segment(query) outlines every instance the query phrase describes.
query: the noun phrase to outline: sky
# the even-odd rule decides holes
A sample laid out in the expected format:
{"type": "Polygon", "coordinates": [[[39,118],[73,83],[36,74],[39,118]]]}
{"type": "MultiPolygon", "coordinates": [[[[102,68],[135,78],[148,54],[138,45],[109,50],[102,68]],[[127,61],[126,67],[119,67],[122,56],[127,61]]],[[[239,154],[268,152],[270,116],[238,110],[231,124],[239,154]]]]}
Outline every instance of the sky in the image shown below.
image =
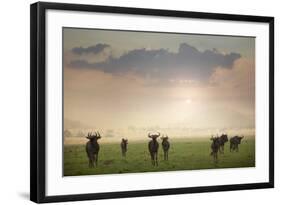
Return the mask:
{"type": "Polygon", "coordinates": [[[75,131],[98,130],[105,136],[140,138],[148,132],[160,131],[161,133],[178,137],[207,136],[218,133],[224,133],[254,135],[255,129],[255,38],[251,37],[218,36],[212,35],[161,33],[67,28],[63,28],[64,92],[64,128],[75,131]]]}

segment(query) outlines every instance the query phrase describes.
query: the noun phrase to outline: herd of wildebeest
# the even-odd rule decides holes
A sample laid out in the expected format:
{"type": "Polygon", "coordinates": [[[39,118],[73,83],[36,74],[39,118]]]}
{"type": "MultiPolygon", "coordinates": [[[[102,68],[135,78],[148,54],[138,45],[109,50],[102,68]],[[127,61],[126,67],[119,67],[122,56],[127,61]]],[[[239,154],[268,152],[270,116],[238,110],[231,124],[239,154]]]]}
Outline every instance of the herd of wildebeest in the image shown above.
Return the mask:
{"type": "MultiPolygon", "coordinates": [[[[98,141],[101,137],[100,132],[88,133],[86,138],[89,140],[86,144],[86,150],[89,161],[89,167],[94,167],[98,165],[98,156],[100,147],[98,141]]],[[[211,151],[210,155],[213,156],[214,161],[217,162],[218,160],[218,153],[224,153],[224,146],[228,141],[228,134],[222,134],[221,136],[217,135],[210,138],[211,142],[211,151]]],[[[148,143],[148,150],[150,154],[151,158],[151,162],[153,166],[158,166],[158,154],[159,144],[157,139],[161,134],[158,132],[152,134],[148,132],[148,137],[152,139],[148,143]]],[[[238,147],[244,137],[245,136],[234,136],[229,139],[230,145],[230,152],[236,151],[236,152],[240,151],[238,147]]],[[[162,142],[161,144],[163,149],[164,155],[164,160],[168,161],[168,155],[170,147],[170,142],[167,140],[169,139],[167,135],[165,137],[163,134],[161,138],[162,142]]],[[[128,139],[122,138],[120,146],[121,148],[121,153],[123,157],[126,157],[126,153],[128,148],[128,139]]]]}

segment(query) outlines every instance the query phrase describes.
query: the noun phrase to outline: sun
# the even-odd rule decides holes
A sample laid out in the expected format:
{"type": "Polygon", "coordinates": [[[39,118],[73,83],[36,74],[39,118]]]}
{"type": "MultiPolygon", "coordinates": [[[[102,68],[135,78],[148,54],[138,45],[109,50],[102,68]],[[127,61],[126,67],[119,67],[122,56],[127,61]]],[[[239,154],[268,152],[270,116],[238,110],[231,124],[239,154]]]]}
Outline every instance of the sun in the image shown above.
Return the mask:
{"type": "Polygon", "coordinates": [[[186,98],[185,103],[190,104],[192,103],[192,100],[191,99],[187,99],[186,98]]]}

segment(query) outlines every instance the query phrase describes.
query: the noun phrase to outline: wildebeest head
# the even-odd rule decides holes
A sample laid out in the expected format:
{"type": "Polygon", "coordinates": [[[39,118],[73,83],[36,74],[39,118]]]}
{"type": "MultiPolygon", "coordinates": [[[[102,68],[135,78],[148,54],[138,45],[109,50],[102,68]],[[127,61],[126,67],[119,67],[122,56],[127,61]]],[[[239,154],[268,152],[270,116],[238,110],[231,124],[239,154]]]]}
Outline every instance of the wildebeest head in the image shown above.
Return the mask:
{"type": "Polygon", "coordinates": [[[122,143],[127,144],[128,144],[128,139],[122,138],[122,143]]]}
{"type": "Polygon", "coordinates": [[[240,144],[242,139],[245,137],[243,136],[239,137],[238,135],[237,140],[239,145],[240,144]]]}
{"type": "Polygon", "coordinates": [[[215,143],[219,143],[219,137],[217,136],[215,137],[213,136],[209,139],[215,143]]]}
{"type": "Polygon", "coordinates": [[[89,132],[86,138],[92,141],[96,141],[101,138],[101,136],[99,132],[95,132],[94,134],[90,133],[89,132]]]}
{"type": "Polygon", "coordinates": [[[164,135],[161,137],[161,139],[164,143],[164,141],[168,141],[168,137],[167,134],[165,138],[164,135]]]}
{"type": "Polygon", "coordinates": [[[227,134],[222,134],[221,137],[220,137],[223,142],[227,142],[228,141],[228,137],[227,134]]]}
{"type": "Polygon", "coordinates": [[[154,139],[152,140],[156,140],[160,135],[160,134],[158,131],[157,134],[152,134],[148,133],[148,137],[154,139]]]}

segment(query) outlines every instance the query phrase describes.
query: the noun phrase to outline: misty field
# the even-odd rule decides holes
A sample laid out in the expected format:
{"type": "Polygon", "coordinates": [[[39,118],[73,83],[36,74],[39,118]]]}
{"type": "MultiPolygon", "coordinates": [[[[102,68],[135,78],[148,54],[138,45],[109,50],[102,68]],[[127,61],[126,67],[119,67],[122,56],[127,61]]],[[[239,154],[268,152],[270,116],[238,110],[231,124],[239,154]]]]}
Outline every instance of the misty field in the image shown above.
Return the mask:
{"type": "Polygon", "coordinates": [[[131,142],[129,141],[127,154],[126,158],[121,156],[121,152],[120,143],[103,143],[101,139],[100,143],[99,141],[100,147],[98,167],[92,168],[88,168],[88,159],[85,150],[85,145],[81,144],[77,145],[64,145],[64,176],[86,175],[103,174],[129,173],[163,171],[189,170],[223,168],[248,167],[255,167],[255,142],[254,138],[247,138],[249,139],[244,139],[239,147],[239,152],[229,152],[229,141],[225,145],[225,153],[218,156],[218,161],[216,164],[210,154],[211,150],[210,146],[212,142],[208,139],[170,139],[171,146],[169,152],[169,161],[163,161],[163,152],[160,140],[159,141],[158,161],[159,165],[158,167],[153,167],[151,163],[150,156],[148,150],[148,141],[138,142],[131,142]]]}

